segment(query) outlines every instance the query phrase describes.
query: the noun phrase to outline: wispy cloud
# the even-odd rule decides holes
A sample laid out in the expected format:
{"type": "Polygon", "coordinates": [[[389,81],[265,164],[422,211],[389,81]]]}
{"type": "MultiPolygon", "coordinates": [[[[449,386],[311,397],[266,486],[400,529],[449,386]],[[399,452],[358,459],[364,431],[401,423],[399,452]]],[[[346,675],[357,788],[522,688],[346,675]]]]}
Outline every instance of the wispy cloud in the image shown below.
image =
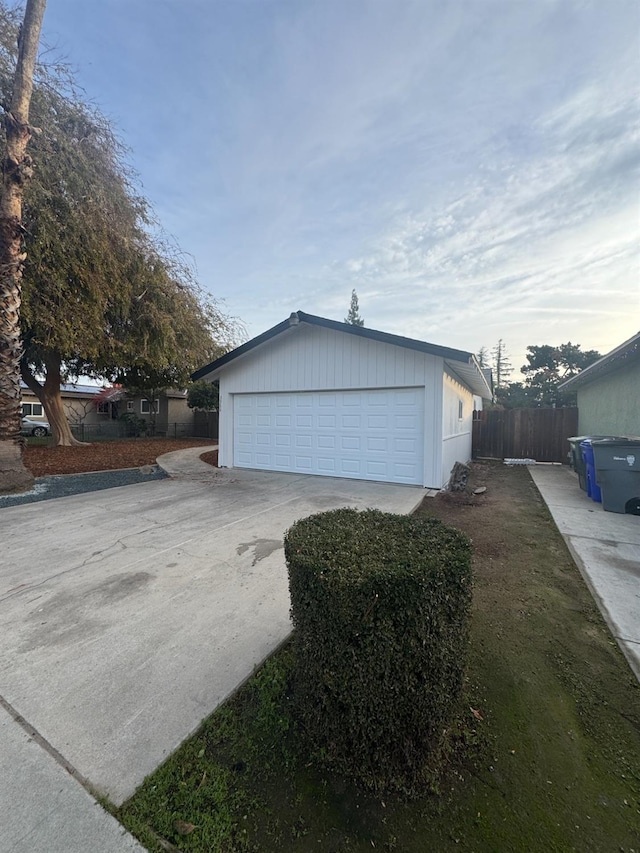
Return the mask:
{"type": "Polygon", "coordinates": [[[252,0],[240,3],[158,0],[150,17],[146,5],[110,0],[86,7],[75,0],[57,0],[45,19],[80,67],[87,90],[121,124],[146,188],[166,227],[196,259],[202,281],[257,333],[298,308],[342,319],[355,286],[366,324],[467,349],[505,339],[517,364],[528,344],[572,339],[592,348],[608,349],[637,330],[640,179],[638,168],[640,6],[633,0],[599,3],[565,0],[520,3],[507,0],[399,0],[395,2],[252,0]]]}

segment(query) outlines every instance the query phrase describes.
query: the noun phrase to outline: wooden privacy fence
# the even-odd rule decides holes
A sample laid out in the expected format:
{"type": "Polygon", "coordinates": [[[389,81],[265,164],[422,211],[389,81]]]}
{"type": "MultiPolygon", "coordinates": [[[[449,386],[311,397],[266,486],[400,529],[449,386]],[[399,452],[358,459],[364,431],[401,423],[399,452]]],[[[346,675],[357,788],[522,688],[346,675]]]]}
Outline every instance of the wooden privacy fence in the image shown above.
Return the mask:
{"type": "Polygon", "coordinates": [[[535,409],[487,410],[475,413],[473,425],[473,457],[506,458],[530,458],[540,462],[559,462],[566,463],[569,450],[567,439],[577,434],[578,426],[578,408],[536,408],[535,409]]]}
{"type": "Polygon", "coordinates": [[[219,430],[219,412],[209,412],[194,410],[194,427],[193,436],[214,439],[218,440],[219,430]]]}

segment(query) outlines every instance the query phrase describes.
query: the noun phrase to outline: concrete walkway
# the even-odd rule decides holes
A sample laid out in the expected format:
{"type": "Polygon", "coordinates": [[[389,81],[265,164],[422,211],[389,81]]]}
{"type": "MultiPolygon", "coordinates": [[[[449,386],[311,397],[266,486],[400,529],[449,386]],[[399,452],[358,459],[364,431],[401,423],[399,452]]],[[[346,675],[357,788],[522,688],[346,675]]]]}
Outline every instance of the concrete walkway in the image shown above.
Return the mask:
{"type": "Polygon", "coordinates": [[[570,551],[594,597],[613,635],[619,644],[637,678],[640,680],[640,517],[603,511],[602,504],[595,503],[579,488],[577,476],[566,467],[557,465],[529,466],[529,471],[570,551]]]}
{"type": "Polygon", "coordinates": [[[121,853],[143,849],[85,792],[87,787],[120,804],[290,633],[288,583],[282,547],[283,532],[299,517],[338,506],[373,507],[400,513],[410,512],[425,495],[420,488],[309,476],[211,468],[197,458],[209,448],[195,448],[162,457],[159,461],[172,478],[0,510],[0,837],[1,853],[121,853]]]}

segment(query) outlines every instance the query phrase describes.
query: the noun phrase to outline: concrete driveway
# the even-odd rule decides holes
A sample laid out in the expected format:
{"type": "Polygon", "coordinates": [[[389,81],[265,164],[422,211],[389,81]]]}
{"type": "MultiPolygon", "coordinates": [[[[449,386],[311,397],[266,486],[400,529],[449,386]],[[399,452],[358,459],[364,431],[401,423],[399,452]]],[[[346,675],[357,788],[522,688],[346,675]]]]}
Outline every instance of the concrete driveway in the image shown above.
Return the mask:
{"type": "Polygon", "coordinates": [[[289,600],[282,544],[283,533],[298,517],[340,506],[373,507],[400,513],[410,512],[426,493],[419,488],[316,477],[243,471],[215,471],[198,460],[173,467],[176,478],[0,510],[1,565],[0,574],[0,702],[14,718],[19,715],[36,733],[36,740],[83,782],[119,805],[252,671],[290,633],[289,600]]]}

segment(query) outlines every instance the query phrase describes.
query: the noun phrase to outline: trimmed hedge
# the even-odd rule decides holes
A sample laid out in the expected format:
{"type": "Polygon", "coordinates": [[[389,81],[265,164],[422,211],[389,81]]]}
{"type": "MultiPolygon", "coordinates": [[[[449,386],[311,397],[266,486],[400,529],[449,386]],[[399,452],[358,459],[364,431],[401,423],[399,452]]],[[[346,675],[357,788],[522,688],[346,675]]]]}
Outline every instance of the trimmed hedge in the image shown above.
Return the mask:
{"type": "Polygon", "coordinates": [[[427,767],[438,753],[453,706],[459,697],[466,660],[471,596],[471,546],[466,536],[434,519],[344,508],[311,516],[296,522],[286,534],[285,541],[294,628],[294,699],[302,726],[317,754],[341,773],[354,777],[373,789],[420,790],[427,777],[427,767]]]}

